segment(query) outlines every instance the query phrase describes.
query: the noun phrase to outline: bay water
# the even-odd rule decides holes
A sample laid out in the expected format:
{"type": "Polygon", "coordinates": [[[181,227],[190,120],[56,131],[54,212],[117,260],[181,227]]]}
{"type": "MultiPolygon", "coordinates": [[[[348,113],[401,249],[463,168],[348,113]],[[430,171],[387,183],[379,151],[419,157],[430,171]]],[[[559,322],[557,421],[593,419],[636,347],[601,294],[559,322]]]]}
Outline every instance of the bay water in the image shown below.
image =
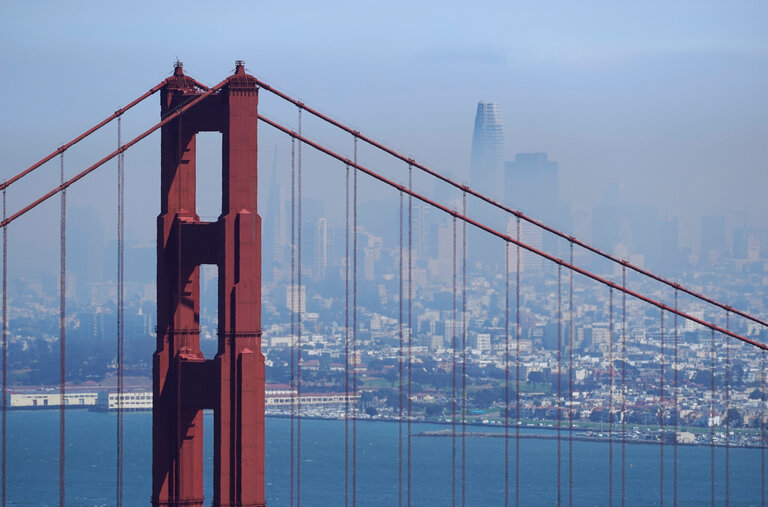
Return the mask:
{"type": "MultiPolygon", "coordinates": [[[[58,414],[57,410],[9,411],[8,416],[8,505],[58,505],[58,414]]],[[[66,494],[68,506],[115,505],[116,475],[116,414],[74,410],[66,412],[67,430],[66,494]]],[[[305,506],[344,506],[344,471],[345,421],[341,420],[301,420],[301,503],[305,506]]],[[[398,504],[398,437],[400,428],[397,422],[357,421],[357,506],[390,506],[398,504]]],[[[451,506],[451,488],[452,438],[412,436],[412,506],[451,506]]],[[[466,506],[504,505],[504,438],[466,437],[466,506]]],[[[151,412],[124,413],[124,505],[149,505],[151,492],[151,412]]],[[[557,505],[557,441],[542,439],[521,439],[519,453],[520,505],[557,505]]],[[[574,442],[573,447],[573,505],[608,505],[608,442],[574,442]]],[[[268,417],[266,423],[266,476],[267,504],[273,506],[290,505],[290,419],[268,417]]],[[[626,444],[625,488],[627,505],[658,505],[660,501],[660,454],[659,445],[626,444]]],[[[710,503],[710,447],[679,446],[678,451],[678,505],[701,505],[710,503]]],[[[764,454],[758,449],[730,448],[730,502],[734,505],[760,505],[762,496],[761,463],[764,454]]],[[[206,504],[212,497],[212,413],[204,414],[206,475],[205,480],[206,504]]],[[[725,502],[725,448],[715,448],[715,499],[719,505],[725,502]]],[[[664,459],[664,503],[673,504],[673,448],[666,445],[664,459]]],[[[621,445],[614,442],[614,503],[621,502],[621,445]]],[[[562,440],[561,495],[564,506],[568,501],[568,441],[562,440]]],[[[456,439],[457,464],[456,495],[461,504],[461,439],[456,439]]],[[[515,440],[510,441],[510,493],[514,501],[515,440]]],[[[412,432],[443,430],[450,427],[432,424],[412,423],[412,432]]],[[[474,427],[470,431],[504,431],[498,427],[490,429],[474,427]]]]}

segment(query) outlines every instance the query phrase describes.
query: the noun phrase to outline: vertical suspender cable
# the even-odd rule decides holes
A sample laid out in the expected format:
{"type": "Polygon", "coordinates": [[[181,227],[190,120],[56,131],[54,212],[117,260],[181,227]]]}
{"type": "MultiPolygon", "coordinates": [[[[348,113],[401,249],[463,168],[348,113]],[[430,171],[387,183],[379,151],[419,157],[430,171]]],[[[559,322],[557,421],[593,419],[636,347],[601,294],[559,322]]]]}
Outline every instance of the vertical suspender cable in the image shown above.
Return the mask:
{"type": "MultiPolygon", "coordinates": [[[[574,345],[574,318],[573,295],[573,269],[569,270],[569,397],[570,405],[568,410],[569,426],[569,484],[568,488],[569,492],[569,505],[573,506],[573,421],[574,373],[573,375],[574,365],[573,349],[574,345]]],[[[570,263],[573,267],[573,242],[570,242],[570,263]]]]}
{"type": "MultiPolygon", "coordinates": [[[[516,378],[515,382],[516,404],[515,455],[515,505],[519,507],[520,501],[519,495],[520,485],[520,479],[519,475],[520,465],[520,413],[521,409],[520,396],[520,342],[521,332],[520,309],[520,285],[521,253],[519,243],[516,247],[516,357],[516,378]]],[[[521,238],[521,222],[519,217],[517,217],[516,224],[516,238],[519,242],[521,238]]]]}
{"type": "Polygon", "coordinates": [[[714,507],[715,503],[715,422],[715,390],[716,386],[715,377],[715,338],[714,329],[711,332],[710,357],[711,361],[710,384],[710,465],[710,482],[711,504],[714,507]]]}
{"type": "Polygon", "coordinates": [[[674,430],[673,453],[673,506],[677,507],[678,493],[678,447],[677,438],[679,422],[678,411],[678,384],[679,380],[678,375],[678,317],[677,313],[678,305],[678,292],[675,288],[674,295],[674,307],[675,311],[674,318],[674,365],[673,378],[674,390],[673,394],[674,414],[674,430]]]}
{"type": "Polygon", "coordinates": [[[562,417],[561,404],[561,389],[562,339],[562,272],[561,265],[557,265],[557,319],[558,323],[557,330],[557,389],[556,407],[557,455],[557,505],[560,506],[562,501],[561,492],[562,471],[561,464],[562,452],[561,443],[561,421],[562,417]]]}
{"type": "Polygon", "coordinates": [[[399,194],[399,238],[398,261],[399,272],[398,276],[399,304],[398,325],[399,335],[398,360],[398,506],[402,507],[403,501],[403,472],[402,468],[403,460],[403,384],[403,348],[404,344],[403,329],[404,324],[403,305],[403,262],[404,236],[403,232],[404,222],[404,202],[402,190],[399,194]]]}
{"type": "MultiPolygon", "coordinates": [[[[725,379],[725,463],[725,505],[728,507],[730,498],[730,469],[729,465],[730,451],[730,419],[729,415],[730,401],[730,341],[728,335],[725,336],[726,346],[725,379]]],[[[729,329],[729,312],[726,310],[726,329],[729,329]]]]}
{"type": "MultiPolygon", "coordinates": [[[[124,453],[124,418],[123,414],[124,380],[124,277],[125,270],[124,255],[125,244],[124,235],[125,193],[124,168],[124,152],[118,155],[118,211],[117,222],[118,248],[117,271],[118,276],[117,285],[117,298],[118,302],[117,309],[117,378],[118,403],[117,420],[117,482],[116,503],[118,507],[122,507],[124,485],[123,481],[124,453]]],[[[118,149],[122,143],[121,139],[122,117],[119,115],[117,124],[118,130],[118,149]]]]}
{"type": "MultiPolygon", "coordinates": [[[[1,507],[5,507],[7,499],[7,388],[7,335],[8,337],[7,304],[7,225],[3,227],[3,253],[2,276],[2,367],[2,427],[1,431],[2,435],[2,468],[1,472],[2,478],[2,498],[1,507]]],[[[6,190],[4,187],[2,193],[3,220],[7,219],[6,206],[6,190]]]]}
{"type": "MultiPolygon", "coordinates": [[[[413,206],[412,202],[413,198],[409,193],[408,202],[408,238],[407,242],[408,252],[408,284],[407,288],[408,294],[408,300],[407,315],[408,332],[407,375],[407,415],[408,419],[407,424],[407,504],[410,507],[412,499],[412,430],[411,426],[412,414],[412,332],[412,299],[413,295],[412,288],[412,248],[413,206]]],[[[409,163],[408,170],[408,183],[409,189],[411,192],[413,188],[412,175],[412,167],[409,163]]]]}
{"type": "MultiPolygon", "coordinates": [[[[357,296],[358,248],[358,172],[356,168],[353,174],[353,268],[352,276],[353,282],[353,311],[352,316],[353,324],[352,333],[353,355],[353,389],[354,401],[352,415],[353,413],[352,430],[352,506],[356,507],[357,479],[357,408],[358,402],[357,373],[357,369],[359,362],[357,351],[357,334],[358,330],[357,319],[357,296]]],[[[353,156],[355,165],[357,165],[357,136],[354,139],[354,151],[353,156]]]]}
{"type": "MultiPolygon", "coordinates": [[[[2,276],[2,375],[2,468],[1,472],[2,478],[2,507],[6,507],[7,495],[7,385],[7,336],[8,338],[7,303],[7,225],[3,227],[3,253],[2,276]]],[[[2,193],[3,220],[7,219],[6,206],[6,190],[4,187],[2,193]]]]}
{"type": "MultiPolygon", "coordinates": [[[[183,443],[181,408],[182,404],[181,389],[181,376],[180,359],[177,355],[174,359],[175,369],[175,427],[175,448],[180,449],[183,443]]],[[[176,241],[176,261],[177,271],[176,284],[177,304],[180,305],[183,292],[182,255],[182,248],[181,241],[176,241]]],[[[174,346],[177,351],[187,345],[187,334],[183,331],[178,318],[178,311],[174,317],[174,346]]],[[[184,153],[182,116],[180,117],[177,126],[177,160],[182,162],[184,153]]],[[[181,460],[177,458],[174,462],[174,474],[177,480],[174,485],[176,497],[181,495],[183,477],[181,471],[181,460]]],[[[180,210],[182,206],[182,201],[184,178],[179,178],[180,190],[177,194],[177,205],[180,210]]]]}
{"type": "MultiPolygon", "coordinates": [[[[766,462],[765,458],[766,440],[765,424],[766,412],[766,351],[761,349],[761,415],[760,419],[761,437],[761,505],[765,507],[766,503],[765,479],[766,473],[766,462]]],[[[4,274],[3,279],[5,285],[5,263],[4,266],[4,274]]],[[[4,326],[5,324],[5,305],[4,307],[4,326]]],[[[4,232],[4,246],[5,244],[5,230],[4,232]]],[[[4,256],[4,264],[5,262],[5,254],[4,256]]],[[[5,296],[4,298],[4,306],[5,304],[5,296]]]]}
{"type": "Polygon", "coordinates": [[[350,363],[349,352],[349,318],[350,314],[349,310],[350,276],[350,240],[349,236],[350,224],[350,168],[347,164],[346,169],[345,192],[345,456],[344,460],[345,466],[345,507],[349,505],[349,445],[350,381],[349,367],[350,363]]]}
{"type": "Polygon", "coordinates": [[[295,238],[295,193],[296,188],[295,181],[296,177],[295,158],[295,138],[291,138],[291,145],[291,259],[290,296],[290,316],[291,338],[290,367],[290,383],[291,387],[290,406],[290,492],[290,503],[291,507],[294,505],[294,495],[295,489],[294,474],[296,465],[294,461],[295,453],[295,410],[296,406],[295,387],[295,317],[296,301],[295,268],[296,243],[295,238]]]}
{"type": "MultiPolygon", "coordinates": [[[[302,380],[301,376],[302,370],[302,276],[302,203],[302,143],[299,143],[297,157],[297,267],[297,294],[296,299],[298,304],[297,313],[297,434],[297,474],[296,478],[297,494],[297,507],[301,506],[301,473],[302,463],[301,454],[302,432],[302,380]]],[[[298,132],[301,137],[302,131],[302,109],[298,108],[298,132]]]]}
{"type": "Polygon", "coordinates": [[[609,288],[609,364],[608,368],[609,380],[609,410],[608,419],[609,423],[608,432],[609,447],[608,486],[608,506],[612,507],[613,503],[613,430],[614,421],[613,419],[614,403],[613,393],[614,389],[614,363],[613,350],[614,332],[613,309],[613,288],[609,288]]]}
{"type": "MultiPolygon", "coordinates": [[[[466,315],[467,297],[467,267],[466,258],[467,254],[466,231],[466,221],[462,221],[462,226],[462,332],[462,345],[461,374],[462,385],[461,389],[462,397],[462,423],[461,444],[462,460],[461,458],[462,507],[466,506],[466,381],[467,325],[466,315]]],[[[467,196],[466,191],[463,191],[462,212],[466,217],[467,209],[467,196]]]]}
{"type": "Polygon", "coordinates": [[[510,260],[510,256],[509,252],[510,248],[509,242],[505,242],[505,303],[504,307],[505,319],[505,397],[504,413],[505,441],[504,461],[505,463],[504,477],[505,481],[504,492],[504,506],[509,507],[509,407],[510,403],[509,376],[510,371],[509,328],[509,308],[510,290],[509,283],[510,271],[509,266],[510,260]]]}
{"type": "Polygon", "coordinates": [[[454,215],[452,227],[453,237],[452,246],[453,250],[452,254],[452,283],[453,287],[452,294],[452,324],[451,328],[452,336],[452,416],[451,420],[452,429],[451,433],[452,437],[452,473],[451,477],[452,491],[452,506],[456,507],[456,477],[457,473],[456,468],[457,449],[456,436],[457,402],[457,355],[456,351],[457,345],[457,334],[456,332],[458,319],[457,312],[457,225],[456,218],[454,215]]]}
{"type": "Polygon", "coordinates": [[[664,362],[665,346],[664,323],[664,311],[661,309],[660,316],[660,389],[660,473],[659,477],[660,483],[660,506],[663,507],[664,501],[664,447],[665,443],[664,422],[665,405],[664,402],[664,362]]]}
{"type": "MultiPolygon", "coordinates": [[[[622,396],[621,409],[622,413],[621,422],[622,429],[621,454],[621,501],[622,507],[626,506],[626,401],[627,395],[626,372],[627,359],[626,344],[626,332],[627,328],[626,315],[626,292],[622,292],[622,335],[621,339],[622,345],[622,350],[621,354],[622,358],[622,396]]],[[[626,266],[622,265],[622,287],[626,289],[626,266]]]]}
{"type": "MultiPolygon", "coordinates": [[[[66,503],[65,493],[66,475],[66,420],[65,416],[66,388],[65,384],[66,378],[66,188],[61,193],[60,238],[60,300],[59,331],[60,335],[59,380],[60,397],[59,416],[59,505],[63,507],[66,503]]],[[[60,173],[61,183],[64,183],[64,156],[63,152],[60,156],[60,173]]]]}

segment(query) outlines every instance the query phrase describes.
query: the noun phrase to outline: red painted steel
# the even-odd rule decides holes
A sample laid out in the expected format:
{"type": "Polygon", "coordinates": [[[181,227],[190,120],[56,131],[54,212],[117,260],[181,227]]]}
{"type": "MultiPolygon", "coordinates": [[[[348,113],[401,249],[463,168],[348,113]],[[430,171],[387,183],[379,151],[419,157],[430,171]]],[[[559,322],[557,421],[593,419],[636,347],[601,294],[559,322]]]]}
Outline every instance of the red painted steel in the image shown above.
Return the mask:
{"type": "Polygon", "coordinates": [[[203,93],[193,80],[184,75],[180,63],[161,91],[161,113],[169,119],[177,107],[194,103],[198,105],[163,125],[161,143],[161,212],[157,220],[158,244],[158,315],[157,348],[153,358],[154,394],[153,427],[153,505],[203,505],[203,409],[214,410],[214,506],[264,506],[264,358],[261,352],[261,225],[257,210],[257,126],[258,90],[254,79],[245,73],[242,62],[237,63],[235,73],[220,86],[203,93]],[[203,131],[222,132],[222,214],[216,222],[202,222],[196,214],[196,133],[203,131]],[[219,347],[214,359],[205,359],[199,348],[199,265],[216,264],[219,270],[219,347]]]}

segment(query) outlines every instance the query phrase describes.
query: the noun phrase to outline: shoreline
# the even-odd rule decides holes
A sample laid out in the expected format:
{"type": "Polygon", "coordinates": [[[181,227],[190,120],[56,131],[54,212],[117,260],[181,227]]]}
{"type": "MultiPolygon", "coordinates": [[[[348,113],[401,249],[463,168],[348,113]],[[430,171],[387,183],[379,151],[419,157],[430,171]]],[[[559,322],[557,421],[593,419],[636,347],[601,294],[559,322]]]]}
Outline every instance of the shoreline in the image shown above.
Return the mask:
{"type": "MultiPolygon", "coordinates": [[[[459,432],[454,433],[450,429],[440,430],[422,431],[411,435],[416,437],[435,438],[445,438],[454,436],[476,438],[502,438],[517,439],[558,440],[558,435],[539,433],[512,433],[483,431],[459,432]]],[[[566,441],[570,440],[585,442],[650,445],[661,446],[662,442],[655,440],[636,438],[620,439],[620,430],[613,432],[615,436],[612,440],[606,437],[592,434],[596,429],[574,427],[573,432],[579,434],[570,438],[567,434],[559,436],[561,440],[566,441]]],[[[311,415],[302,415],[301,419],[307,420],[330,421],[349,421],[380,423],[407,423],[407,420],[378,418],[352,418],[311,415]]],[[[56,412],[60,411],[60,406],[51,406],[41,407],[8,407],[9,412],[56,412]]],[[[727,447],[723,441],[714,442],[677,442],[677,446],[696,447],[727,447]]],[[[527,424],[518,426],[522,430],[540,430],[544,432],[554,432],[558,429],[554,427],[527,424]]],[[[85,410],[98,413],[114,413],[118,410],[100,410],[87,406],[67,406],[66,410],[85,410]]],[[[745,443],[729,443],[728,448],[760,449],[764,446],[747,442],[745,443]]],[[[423,420],[411,420],[411,423],[451,426],[452,422],[423,420]]],[[[491,427],[503,429],[503,425],[486,424],[474,422],[466,422],[465,426],[484,428],[491,427]]],[[[291,419],[291,414],[268,414],[264,417],[278,419],[291,419]]],[[[124,413],[150,413],[152,409],[125,409],[124,413]]],[[[675,442],[665,442],[664,446],[670,447],[675,446],[675,442]]],[[[565,432],[570,429],[566,426],[562,426],[561,431],[565,432]]],[[[678,428],[678,433],[691,428],[678,428]]],[[[517,429],[517,426],[510,426],[511,429],[517,429]]],[[[671,433],[675,430],[663,430],[671,433]]],[[[715,434],[722,435],[722,430],[715,434]]]]}

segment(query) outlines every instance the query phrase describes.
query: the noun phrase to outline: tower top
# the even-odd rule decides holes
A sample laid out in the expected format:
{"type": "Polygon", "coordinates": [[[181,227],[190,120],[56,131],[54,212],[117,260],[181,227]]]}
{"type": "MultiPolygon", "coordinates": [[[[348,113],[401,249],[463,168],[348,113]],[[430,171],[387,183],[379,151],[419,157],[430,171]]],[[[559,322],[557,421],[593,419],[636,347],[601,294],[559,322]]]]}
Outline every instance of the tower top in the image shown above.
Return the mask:
{"type": "Polygon", "coordinates": [[[183,62],[181,61],[177,58],[175,62],[174,63],[174,76],[182,76],[184,75],[183,70],[183,62]]]}
{"type": "Polygon", "coordinates": [[[235,65],[235,74],[245,74],[245,61],[243,60],[236,60],[235,65]]]}

